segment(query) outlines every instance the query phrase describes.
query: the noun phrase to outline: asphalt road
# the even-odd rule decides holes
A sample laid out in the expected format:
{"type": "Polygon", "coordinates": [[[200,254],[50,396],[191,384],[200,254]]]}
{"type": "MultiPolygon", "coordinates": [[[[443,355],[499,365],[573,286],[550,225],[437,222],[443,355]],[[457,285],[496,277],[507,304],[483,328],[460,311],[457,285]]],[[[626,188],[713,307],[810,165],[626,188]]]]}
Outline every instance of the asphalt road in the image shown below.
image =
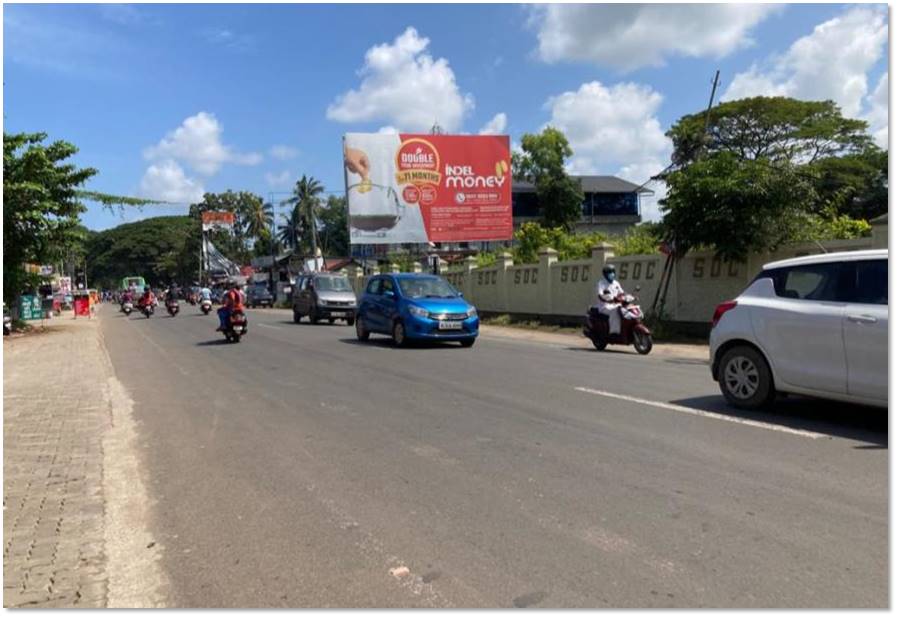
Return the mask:
{"type": "Polygon", "coordinates": [[[100,316],[103,335],[117,374],[134,400],[153,511],[150,525],[172,584],[170,605],[189,607],[888,607],[888,464],[886,411],[791,398],[766,415],[727,410],[703,361],[612,352],[483,336],[471,350],[452,345],[395,350],[384,337],[357,344],[353,329],[342,325],[293,325],[288,310],[250,310],[250,332],[239,345],[225,344],[215,320],[186,305],[179,317],[127,318],[105,305],[100,316]]]}

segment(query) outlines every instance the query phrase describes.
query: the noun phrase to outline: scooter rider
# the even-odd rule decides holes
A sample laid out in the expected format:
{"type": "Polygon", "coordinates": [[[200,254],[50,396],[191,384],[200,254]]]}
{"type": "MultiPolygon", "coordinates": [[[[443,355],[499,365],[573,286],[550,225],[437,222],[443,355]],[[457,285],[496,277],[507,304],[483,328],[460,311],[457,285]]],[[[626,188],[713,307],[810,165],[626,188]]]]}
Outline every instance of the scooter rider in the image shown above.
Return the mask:
{"type": "Polygon", "coordinates": [[[233,311],[238,310],[243,310],[243,295],[237,282],[233,281],[230,285],[230,289],[225,294],[223,300],[224,305],[218,309],[218,313],[220,324],[217,331],[223,331],[227,329],[230,316],[233,311]]]}
{"type": "Polygon", "coordinates": [[[596,285],[596,302],[595,307],[602,314],[607,316],[609,320],[609,334],[620,334],[621,330],[621,319],[619,308],[622,297],[625,293],[621,285],[616,279],[616,268],[611,264],[606,264],[602,271],[603,276],[598,281],[596,285]]]}
{"type": "Polygon", "coordinates": [[[151,290],[150,286],[146,285],[144,289],[144,293],[139,300],[139,307],[144,308],[151,305],[155,303],[156,299],[154,295],[151,290]]]}

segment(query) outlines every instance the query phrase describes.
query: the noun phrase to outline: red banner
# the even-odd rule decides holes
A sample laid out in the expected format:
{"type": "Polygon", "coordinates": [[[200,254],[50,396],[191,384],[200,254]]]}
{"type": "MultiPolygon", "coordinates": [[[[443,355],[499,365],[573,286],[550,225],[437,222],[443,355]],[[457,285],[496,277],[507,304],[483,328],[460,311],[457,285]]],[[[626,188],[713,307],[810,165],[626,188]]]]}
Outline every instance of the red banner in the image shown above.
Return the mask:
{"type": "Polygon", "coordinates": [[[427,134],[348,134],[345,140],[345,158],[352,244],[506,240],[512,238],[513,230],[511,201],[512,187],[509,137],[503,136],[431,135],[427,134]]]}

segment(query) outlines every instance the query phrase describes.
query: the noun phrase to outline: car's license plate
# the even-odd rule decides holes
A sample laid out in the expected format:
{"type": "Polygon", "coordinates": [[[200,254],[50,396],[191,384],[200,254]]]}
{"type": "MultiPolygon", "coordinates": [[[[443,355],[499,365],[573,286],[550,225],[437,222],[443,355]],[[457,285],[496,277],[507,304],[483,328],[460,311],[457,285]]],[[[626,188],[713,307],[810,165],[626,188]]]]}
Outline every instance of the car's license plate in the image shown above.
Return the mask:
{"type": "Polygon", "coordinates": [[[438,327],[439,330],[462,330],[462,322],[458,321],[440,321],[438,327]]]}
{"type": "Polygon", "coordinates": [[[331,311],[330,316],[333,317],[344,317],[346,313],[343,311],[331,311]]]}

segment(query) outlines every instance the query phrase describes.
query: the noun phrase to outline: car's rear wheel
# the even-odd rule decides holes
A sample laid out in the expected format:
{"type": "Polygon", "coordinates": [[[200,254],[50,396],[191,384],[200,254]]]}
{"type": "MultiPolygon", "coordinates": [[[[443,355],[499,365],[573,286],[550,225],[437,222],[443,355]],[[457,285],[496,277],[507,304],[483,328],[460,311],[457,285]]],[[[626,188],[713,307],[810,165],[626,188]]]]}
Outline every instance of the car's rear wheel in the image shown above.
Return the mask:
{"type": "Polygon", "coordinates": [[[301,321],[302,316],[298,311],[294,309],[293,312],[293,322],[298,325],[301,321]]]}
{"type": "Polygon", "coordinates": [[[328,323],[332,325],[334,322],[335,324],[335,318],[331,318],[333,317],[329,318],[328,319],[328,323]]]}
{"type": "Polygon", "coordinates": [[[392,336],[394,342],[397,347],[402,347],[406,346],[408,342],[404,325],[401,321],[396,321],[393,327],[392,336]]]}
{"type": "Polygon", "coordinates": [[[741,345],[728,350],[724,355],[720,363],[719,374],[719,384],[722,393],[730,405],[743,409],[757,409],[768,405],[775,398],[775,391],[771,372],[765,358],[755,349],[749,346],[741,345]]]}
{"type": "Polygon", "coordinates": [[[346,320],[347,325],[351,327],[352,326],[356,323],[356,321],[354,317],[348,317],[346,320]]]}
{"type": "Polygon", "coordinates": [[[366,329],[362,320],[358,318],[355,323],[356,333],[357,339],[360,341],[367,341],[370,336],[370,332],[366,329]]]}

